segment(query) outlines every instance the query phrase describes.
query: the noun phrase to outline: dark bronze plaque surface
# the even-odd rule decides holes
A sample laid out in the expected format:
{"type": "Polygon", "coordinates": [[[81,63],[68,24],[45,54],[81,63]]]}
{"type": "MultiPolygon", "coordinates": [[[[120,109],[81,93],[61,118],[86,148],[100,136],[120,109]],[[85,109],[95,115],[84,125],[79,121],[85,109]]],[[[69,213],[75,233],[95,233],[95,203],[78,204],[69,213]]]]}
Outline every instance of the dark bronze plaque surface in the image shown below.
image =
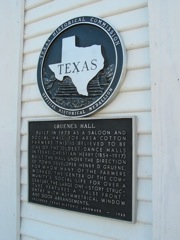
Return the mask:
{"type": "Polygon", "coordinates": [[[103,19],[91,16],[81,16],[69,20],[63,23],[49,36],[44,45],[40,54],[37,69],[37,80],[41,96],[48,106],[57,113],[61,115],[73,117],[81,117],[90,115],[113,100],[113,99],[119,91],[124,79],[126,66],[126,53],[124,45],[120,35],[112,26],[103,19]]]}
{"type": "Polygon", "coordinates": [[[28,138],[28,153],[29,163],[28,176],[29,188],[28,192],[29,202],[49,206],[70,210],[128,221],[134,221],[134,130],[134,118],[129,117],[125,118],[105,119],[62,120],[60,121],[55,120],[47,121],[29,121],[28,138]]]}

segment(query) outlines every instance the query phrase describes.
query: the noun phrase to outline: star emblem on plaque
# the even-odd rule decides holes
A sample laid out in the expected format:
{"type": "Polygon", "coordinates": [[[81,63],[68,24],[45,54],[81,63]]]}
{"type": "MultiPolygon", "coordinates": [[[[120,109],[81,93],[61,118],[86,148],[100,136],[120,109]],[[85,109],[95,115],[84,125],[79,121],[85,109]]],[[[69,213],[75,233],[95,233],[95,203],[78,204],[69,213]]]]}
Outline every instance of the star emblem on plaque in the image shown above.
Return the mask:
{"type": "Polygon", "coordinates": [[[83,17],[79,17],[69,20],[58,27],[50,36],[45,43],[40,54],[37,71],[37,79],[40,92],[44,100],[50,108],[61,115],[73,117],[80,117],[87,116],[95,112],[108,103],[114,98],[122,84],[125,73],[125,52],[121,37],[119,35],[114,28],[105,21],[97,17],[85,16],[83,17]]]}

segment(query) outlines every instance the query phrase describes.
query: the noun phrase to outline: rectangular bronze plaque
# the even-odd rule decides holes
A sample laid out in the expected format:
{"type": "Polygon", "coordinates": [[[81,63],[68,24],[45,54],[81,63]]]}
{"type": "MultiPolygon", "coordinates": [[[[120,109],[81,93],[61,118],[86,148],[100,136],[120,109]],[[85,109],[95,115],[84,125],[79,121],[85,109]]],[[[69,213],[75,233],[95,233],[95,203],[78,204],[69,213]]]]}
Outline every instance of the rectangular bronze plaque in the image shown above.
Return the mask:
{"type": "Polygon", "coordinates": [[[59,120],[43,121],[29,121],[28,130],[28,185],[28,194],[29,202],[54,207],[102,216],[109,217],[134,222],[134,187],[135,189],[134,172],[135,168],[134,163],[134,153],[135,149],[134,136],[134,117],[128,117],[126,118],[100,119],[59,120]]]}

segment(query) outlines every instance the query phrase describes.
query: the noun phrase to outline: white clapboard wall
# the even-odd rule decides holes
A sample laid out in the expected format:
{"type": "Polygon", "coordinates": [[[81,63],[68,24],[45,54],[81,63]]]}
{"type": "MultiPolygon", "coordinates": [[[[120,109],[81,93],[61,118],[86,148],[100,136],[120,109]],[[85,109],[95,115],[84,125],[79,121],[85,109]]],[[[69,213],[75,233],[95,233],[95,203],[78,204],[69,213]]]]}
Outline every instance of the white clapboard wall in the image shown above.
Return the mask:
{"type": "Polygon", "coordinates": [[[23,70],[22,93],[22,114],[21,137],[21,229],[20,227],[21,240],[129,240],[148,240],[152,239],[152,156],[151,133],[151,105],[150,72],[149,47],[148,24],[148,0],[71,0],[26,0],[25,5],[24,34],[24,49],[23,70]],[[130,115],[137,116],[137,130],[138,134],[137,141],[137,222],[133,224],[106,218],[37,205],[32,205],[27,202],[27,167],[28,163],[27,152],[27,120],[31,118],[42,118],[46,119],[54,117],[61,119],[61,117],[50,109],[42,99],[38,89],[36,75],[36,70],[39,54],[44,43],[51,33],[60,25],[67,20],[77,16],[84,16],[91,15],[103,18],[116,28],[120,33],[124,41],[127,52],[127,71],[124,82],[116,98],[107,106],[94,115],[92,117],[103,117],[126,116],[130,115]]]}

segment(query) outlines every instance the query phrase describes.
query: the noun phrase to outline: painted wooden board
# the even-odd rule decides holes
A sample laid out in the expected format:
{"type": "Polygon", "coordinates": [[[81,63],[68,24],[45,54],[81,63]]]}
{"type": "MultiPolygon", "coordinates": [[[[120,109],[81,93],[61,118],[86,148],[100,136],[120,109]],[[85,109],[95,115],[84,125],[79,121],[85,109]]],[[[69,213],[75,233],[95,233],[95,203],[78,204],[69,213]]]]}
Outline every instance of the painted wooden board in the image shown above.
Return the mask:
{"type": "MultiPolygon", "coordinates": [[[[110,16],[104,19],[114,26],[118,31],[123,31],[146,26],[148,25],[148,17],[147,7],[146,7],[131,11],[129,11],[126,13],[122,13],[118,14],[118,11],[119,13],[117,6],[119,5],[114,5],[114,7],[116,14],[113,16],[111,16],[111,8],[108,8],[106,4],[104,6],[102,0],[101,2],[101,8],[96,6],[96,4],[82,8],[67,12],[68,13],[53,16],[46,19],[43,19],[37,22],[34,22],[25,26],[24,37],[26,39],[39,36],[45,34],[53,32],[60,25],[68,20],[78,16],[86,16],[84,15],[91,16],[96,16],[101,17],[104,15],[100,13],[103,11],[101,10],[105,11],[107,16],[110,16]]],[[[109,2],[112,8],[113,4],[109,2]]]]}
{"type": "MultiPolygon", "coordinates": [[[[79,232],[73,229],[61,228],[53,226],[54,225],[45,224],[38,222],[34,222],[30,220],[25,219],[22,225],[21,232],[21,234],[27,235],[36,239],[38,239],[49,240],[53,233],[54,238],[52,239],[57,240],[59,240],[59,236],[61,236],[65,239],[68,240],[72,240],[73,235],[73,239],[92,240],[114,240],[119,239],[118,236],[121,236],[126,240],[142,239],[151,240],[152,238],[152,233],[151,226],[147,224],[137,224],[137,227],[133,229],[131,227],[127,228],[123,227],[118,227],[120,231],[115,231],[113,235],[114,235],[114,237],[110,237],[108,236],[107,238],[102,236],[91,234],[89,234],[85,232],[79,232]],[[130,233],[128,239],[126,238],[126,234],[123,234],[126,232],[130,233]],[[39,229],[41,229],[41,235],[39,230],[39,229]],[[30,230],[34,228],[34,231],[30,230]]],[[[108,227],[109,226],[105,227],[103,227],[103,232],[107,229],[110,231],[108,227]]]]}

